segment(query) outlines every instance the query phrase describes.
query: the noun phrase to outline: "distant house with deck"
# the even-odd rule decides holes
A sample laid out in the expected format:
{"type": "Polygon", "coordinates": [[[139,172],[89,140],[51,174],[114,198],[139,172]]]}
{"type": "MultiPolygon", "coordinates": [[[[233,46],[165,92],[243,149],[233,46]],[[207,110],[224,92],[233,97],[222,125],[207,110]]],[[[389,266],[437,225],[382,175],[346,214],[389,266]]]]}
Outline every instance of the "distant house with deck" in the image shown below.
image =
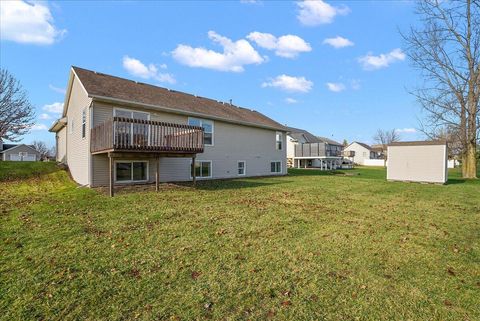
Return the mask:
{"type": "Polygon", "coordinates": [[[92,187],[109,186],[112,194],[114,185],[151,183],[162,181],[188,181],[198,179],[232,178],[286,174],[286,128],[280,124],[257,111],[210,99],[79,68],[71,67],[62,116],[49,128],[56,136],[57,161],[67,164],[74,180],[79,184],[92,187]]]}
{"type": "Polygon", "coordinates": [[[328,138],[313,135],[312,133],[302,129],[291,127],[287,127],[288,132],[287,137],[287,161],[290,167],[303,168],[318,168],[323,170],[339,168],[342,164],[343,159],[342,154],[343,146],[342,144],[328,138]]]}
{"type": "Polygon", "coordinates": [[[344,151],[351,157],[349,157],[355,164],[367,166],[383,166],[382,150],[383,150],[381,146],[377,146],[374,148],[365,143],[354,141],[345,147],[344,151]]]}

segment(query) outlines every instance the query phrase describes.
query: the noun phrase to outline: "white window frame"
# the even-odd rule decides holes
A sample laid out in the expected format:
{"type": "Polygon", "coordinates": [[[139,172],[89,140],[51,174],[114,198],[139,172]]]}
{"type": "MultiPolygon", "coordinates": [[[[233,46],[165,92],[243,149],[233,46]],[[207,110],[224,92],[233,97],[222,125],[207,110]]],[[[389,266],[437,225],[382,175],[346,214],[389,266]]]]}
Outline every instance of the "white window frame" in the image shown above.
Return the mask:
{"type": "MultiPolygon", "coordinates": [[[[205,162],[210,163],[210,176],[196,176],[196,178],[201,179],[205,179],[212,178],[213,176],[213,164],[212,160],[195,160],[195,163],[200,163],[205,162]]],[[[190,173],[190,178],[194,178],[192,176],[192,170],[190,173]]],[[[193,165],[193,170],[195,170],[195,168],[193,165]]],[[[192,162],[189,163],[192,165],[192,162]]],[[[201,166],[200,167],[201,169],[201,166]]]]}
{"type": "Polygon", "coordinates": [[[282,161],[278,160],[271,160],[270,163],[270,173],[273,174],[282,174],[283,172],[283,165],[282,161]],[[276,172],[278,171],[272,172],[271,169],[271,163],[280,163],[280,171],[276,172]]]}
{"type": "Polygon", "coordinates": [[[87,135],[87,125],[86,127],[87,119],[87,110],[85,107],[82,111],[82,118],[81,131],[82,139],[85,139],[87,135]]]}
{"type": "Polygon", "coordinates": [[[207,122],[211,124],[212,132],[212,144],[204,144],[204,146],[214,146],[215,138],[214,139],[215,135],[214,133],[215,131],[215,124],[213,120],[206,119],[195,117],[188,117],[187,123],[190,125],[190,120],[196,120],[200,121],[200,126],[203,127],[203,122],[207,122]]]}
{"type": "Polygon", "coordinates": [[[278,150],[283,150],[283,133],[278,131],[276,132],[275,133],[275,149],[278,150]],[[280,140],[277,140],[277,136],[280,136],[280,140]],[[278,148],[278,142],[280,142],[280,148],[278,148]]]}
{"type": "MultiPolygon", "coordinates": [[[[115,117],[119,117],[115,115],[117,110],[120,111],[129,112],[131,113],[131,117],[130,118],[134,120],[133,115],[134,112],[147,114],[148,116],[147,120],[150,121],[151,119],[151,114],[148,112],[141,111],[139,110],[122,108],[118,107],[114,107],[113,112],[113,116],[115,117]]],[[[150,133],[151,127],[152,126],[148,125],[148,136],[147,141],[148,139],[148,145],[150,145],[151,131],[150,133]]],[[[130,128],[131,135],[133,135],[133,126],[134,124],[132,122],[131,126],[131,130],[130,128]]]]}
{"type": "Polygon", "coordinates": [[[246,170],[247,166],[246,165],[246,161],[242,160],[238,160],[240,161],[237,161],[237,176],[246,176],[246,170]],[[241,163],[245,164],[243,166],[243,174],[239,174],[238,172],[240,168],[239,165],[241,163]]]}
{"type": "Polygon", "coordinates": [[[134,183],[144,183],[149,181],[150,174],[149,170],[150,168],[149,161],[147,160],[115,160],[114,163],[114,181],[116,184],[120,184],[127,183],[125,184],[134,183]],[[118,181],[117,178],[117,163],[130,163],[132,164],[131,169],[131,178],[133,178],[133,163],[136,162],[144,162],[147,164],[146,171],[146,180],[126,180],[118,181]]]}

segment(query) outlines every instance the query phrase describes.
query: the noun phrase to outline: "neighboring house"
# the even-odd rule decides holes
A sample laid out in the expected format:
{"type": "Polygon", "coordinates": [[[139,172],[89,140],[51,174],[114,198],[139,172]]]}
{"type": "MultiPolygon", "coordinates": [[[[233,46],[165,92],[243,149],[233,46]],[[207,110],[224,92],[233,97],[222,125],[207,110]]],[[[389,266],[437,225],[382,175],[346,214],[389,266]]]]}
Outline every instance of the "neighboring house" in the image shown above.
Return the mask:
{"type": "Polygon", "coordinates": [[[41,156],[39,152],[33,148],[33,146],[22,144],[5,144],[0,141],[0,159],[4,161],[39,161],[41,156]]]}
{"type": "Polygon", "coordinates": [[[286,127],[258,112],[210,99],[108,75],[72,66],[70,73],[62,116],[49,129],[56,134],[57,161],[67,164],[74,180],[80,184],[93,187],[110,185],[112,193],[114,184],[148,183],[162,181],[188,181],[196,178],[207,179],[229,178],[286,174],[286,127]]]}
{"type": "Polygon", "coordinates": [[[383,161],[384,160],[380,161],[381,157],[381,153],[378,149],[374,149],[370,146],[364,143],[354,141],[347,146],[346,146],[344,150],[346,154],[348,154],[350,159],[356,164],[368,166],[370,165],[377,166],[384,166],[383,161]],[[377,160],[372,162],[371,160],[377,160]]]}
{"type": "Polygon", "coordinates": [[[388,144],[387,158],[389,163],[387,169],[387,180],[400,181],[410,181],[436,183],[445,183],[447,180],[447,171],[448,149],[445,141],[414,141],[410,142],[399,142],[388,144]]]}
{"type": "Polygon", "coordinates": [[[342,166],[343,159],[342,155],[343,145],[333,140],[323,137],[316,136],[305,130],[291,127],[287,127],[288,132],[287,137],[287,161],[290,167],[305,168],[318,168],[323,170],[330,169],[335,169],[342,166]]]}

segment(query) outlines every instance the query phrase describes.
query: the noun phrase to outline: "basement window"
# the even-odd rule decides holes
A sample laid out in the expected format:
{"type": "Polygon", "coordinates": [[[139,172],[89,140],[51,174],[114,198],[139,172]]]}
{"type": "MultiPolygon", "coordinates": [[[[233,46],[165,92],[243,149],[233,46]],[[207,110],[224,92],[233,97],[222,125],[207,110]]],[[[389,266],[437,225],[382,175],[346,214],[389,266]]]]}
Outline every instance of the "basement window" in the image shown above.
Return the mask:
{"type": "Polygon", "coordinates": [[[115,181],[119,183],[144,182],[148,180],[148,161],[115,161],[115,181]]]}

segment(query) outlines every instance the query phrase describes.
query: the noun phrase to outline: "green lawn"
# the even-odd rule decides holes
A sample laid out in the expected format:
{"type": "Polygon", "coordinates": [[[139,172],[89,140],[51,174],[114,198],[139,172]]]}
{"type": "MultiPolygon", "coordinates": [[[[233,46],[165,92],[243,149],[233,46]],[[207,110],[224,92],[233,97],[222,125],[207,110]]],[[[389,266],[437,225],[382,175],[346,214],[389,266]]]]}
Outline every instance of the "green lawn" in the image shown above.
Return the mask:
{"type": "Polygon", "coordinates": [[[94,190],[77,187],[64,171],[52,169],[51,164],[37,164],[45,167],[45,174],[37,173],[29,177],[19,168],[14,175],[5,172],[14,164],[0,163],[0,301],[0,320],[187,320],[199,319],[228,320],[480,320],[480,181],[464,181],[453,171],[451,183],[445,186],[384,181],[385,173],[382,168],[362,168],[333,174],[308,170],[292,170],[290,175],[284,177],[201,182],[196,190],[188,186],[164,186],[158,194],[153,189],[119,194],[112,199],[94,190]]]}

